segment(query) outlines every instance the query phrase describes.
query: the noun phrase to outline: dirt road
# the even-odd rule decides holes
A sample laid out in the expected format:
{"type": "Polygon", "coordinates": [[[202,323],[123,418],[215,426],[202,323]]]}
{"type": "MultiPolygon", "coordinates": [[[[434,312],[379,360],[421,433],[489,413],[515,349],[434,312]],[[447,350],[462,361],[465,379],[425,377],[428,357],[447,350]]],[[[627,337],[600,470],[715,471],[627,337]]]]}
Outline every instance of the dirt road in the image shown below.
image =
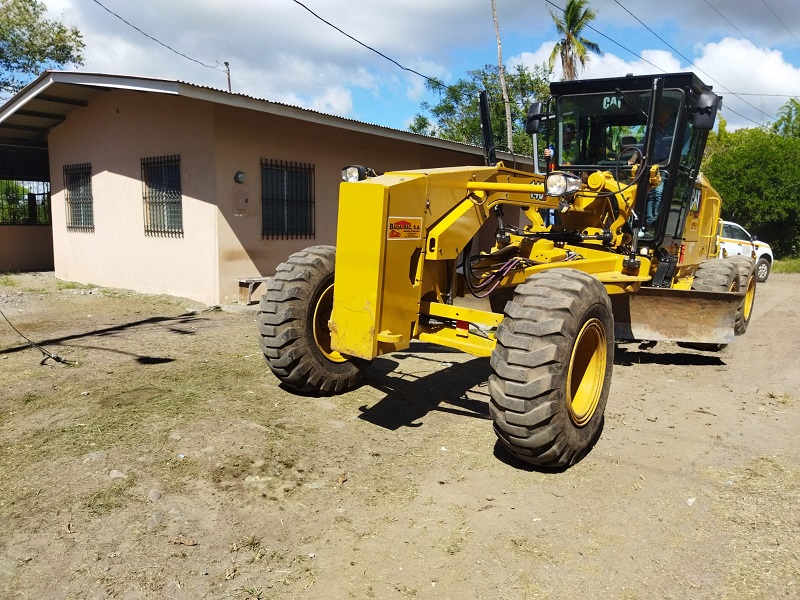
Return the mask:
{"type": "Polygon", "coordinates": [[[754,316],[746,335],[720,354],[696,352],[663,343],[646,350],[632,344],[618,346],[604,432],[592,452],[576,466],[562,473],[537,472],[513,460],[496,444],[487,409],[488,361],[418,343],[408,351],[375,360],[362,387],[338,398],[297,397],[280,388],[260,357],[253,312],[209,310],[185,300],[66,285],[47,275],[0,275],[0,308],[15,327],[46,350],[78,365],[62,364],[31,347],[0,317],[0,598],[255,598],[620,599],[800,599],[800,276],[774,274],[758,289],[754,316]]]}

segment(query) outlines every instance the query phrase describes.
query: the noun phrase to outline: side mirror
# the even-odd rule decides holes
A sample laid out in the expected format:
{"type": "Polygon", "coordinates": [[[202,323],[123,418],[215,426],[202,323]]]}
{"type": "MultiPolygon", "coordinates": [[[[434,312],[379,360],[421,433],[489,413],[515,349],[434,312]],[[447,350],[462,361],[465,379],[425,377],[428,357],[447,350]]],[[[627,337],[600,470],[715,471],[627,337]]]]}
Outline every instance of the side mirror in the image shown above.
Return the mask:
{"type": "Polygon", "coordinates": [[[714,126],[717,110],[722,106],[722,98],[711,91],[704,91],[698,97],[691,109],[693,116],[693,124],[696,129],[710,131],[714,126]]]}
{"type": "Polygon", "coordinates": [[[534,102],[529,108],[526,119],[525,128],[526,132],[530,135],[537,134],[540,130],[542,114],[541,115],[542,107],[542,102],[534,102]]]}

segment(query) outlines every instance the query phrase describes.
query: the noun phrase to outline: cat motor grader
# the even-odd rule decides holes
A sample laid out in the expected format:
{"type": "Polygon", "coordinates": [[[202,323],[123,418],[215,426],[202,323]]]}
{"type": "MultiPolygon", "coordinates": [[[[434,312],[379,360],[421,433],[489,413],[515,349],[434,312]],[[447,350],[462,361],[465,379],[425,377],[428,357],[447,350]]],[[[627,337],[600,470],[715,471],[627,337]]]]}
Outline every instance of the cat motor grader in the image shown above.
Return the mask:
{"type": "Polygon", "coordinates": [[[535,157],[533,172],[509,168],[495,158],[485,95],[481,99],[486,165],[377,173],[363,167],[346,168],[340,190],[336,246],[313,246],[290,256],[269,280],[259,308],[260,345],[267,364],[286,387],[300,394],[337,394],[354,388],[370,359],[407,349],[414,339],[490,358],[490,412],[498,437],[511,453],[529,463],[550,468],[569,467],[587,453],[599,435],[611,380],[616,340],[668,340],[704,350],[719,350],[747,329],[756,292],[753,260],[715,258],[721,199],[698,170],[708,134],[722,100],[691,73],[554,82],[546,106],[536,102],[528,114],[527,131],[553,142],[553,167],[541,173],[535,157]],[[482,251],[474,248],[477,231],[493,216],[497,219],[493,246],[482,251]],[[526,225],[511,226],[503,211],[522,210],[526,225]],[[467,296],[486,298],[489,302],[465,302],[467,296]],[[655,221],[644,223],[649,209],[655,221]]]}

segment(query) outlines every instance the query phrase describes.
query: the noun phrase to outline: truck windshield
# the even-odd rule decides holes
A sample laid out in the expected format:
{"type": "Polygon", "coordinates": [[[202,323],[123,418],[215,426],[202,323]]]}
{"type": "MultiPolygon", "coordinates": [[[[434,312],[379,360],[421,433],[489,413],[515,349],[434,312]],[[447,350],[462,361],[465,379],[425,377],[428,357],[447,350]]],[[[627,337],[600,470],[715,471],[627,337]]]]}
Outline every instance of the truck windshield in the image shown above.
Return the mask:
{"type": "MultiPolygon", "coordinates": [[[[565,167],[602,167],[625,164],[641,159],[644,148],[647,121],[651,92],[628,91],[577,95],[566,95],[558,98],[556,110],[558,126],[556,131],[558,164],[565,167]]],[[[672,156],[679,111],[683,105],[683,91],[676,89],[668,89],[663,92],[654,120],[655,147],[652,161],[665,165],[672,156]]]]}

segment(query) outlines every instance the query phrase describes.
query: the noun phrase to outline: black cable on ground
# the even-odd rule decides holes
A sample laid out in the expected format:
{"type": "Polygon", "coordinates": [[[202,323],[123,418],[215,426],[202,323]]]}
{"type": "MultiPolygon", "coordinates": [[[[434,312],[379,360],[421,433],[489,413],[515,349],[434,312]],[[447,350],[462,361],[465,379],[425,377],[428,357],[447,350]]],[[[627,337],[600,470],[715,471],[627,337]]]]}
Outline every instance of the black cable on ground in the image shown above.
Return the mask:
{"type": "Polygon", "coordinates": [[[50,358],[55,361],[65,365],[74,366],[78,365],[77,361],[72,361],[63,358],[47,350],[30,339],[20,332],[11,322],[1,309],[0,314],[14,331],[27,342],[32,347],[39,350],[46,358],[50,358]]]}

